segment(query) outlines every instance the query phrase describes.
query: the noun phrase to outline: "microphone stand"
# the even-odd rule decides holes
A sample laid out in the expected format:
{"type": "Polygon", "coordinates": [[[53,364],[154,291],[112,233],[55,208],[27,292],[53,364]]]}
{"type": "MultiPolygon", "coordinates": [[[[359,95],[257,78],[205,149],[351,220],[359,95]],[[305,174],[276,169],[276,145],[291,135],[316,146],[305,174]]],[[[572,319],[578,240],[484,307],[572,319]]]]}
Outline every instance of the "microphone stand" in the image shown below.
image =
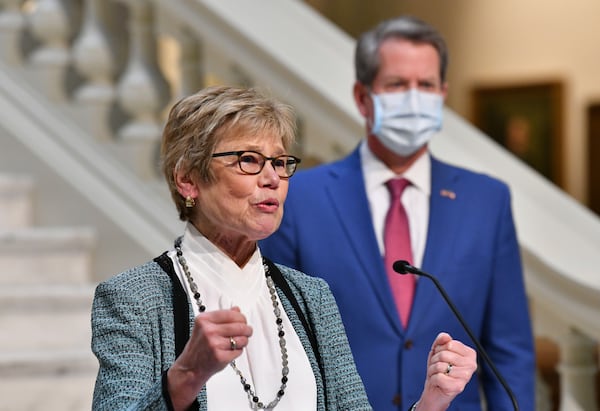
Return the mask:
{"type": "Polygon", "coordinates": [[[518,403],[512,391],[476,337],[443,288],[436,277],[413,266],[406,261],[402,260],[399,260],[393,263],[393,269],[398,273],[404,275],[410,273],[429,278],[434,284],[465,330],[484,360],[490,368],[509,396],[515,411],[519,411],[518,403]]]}

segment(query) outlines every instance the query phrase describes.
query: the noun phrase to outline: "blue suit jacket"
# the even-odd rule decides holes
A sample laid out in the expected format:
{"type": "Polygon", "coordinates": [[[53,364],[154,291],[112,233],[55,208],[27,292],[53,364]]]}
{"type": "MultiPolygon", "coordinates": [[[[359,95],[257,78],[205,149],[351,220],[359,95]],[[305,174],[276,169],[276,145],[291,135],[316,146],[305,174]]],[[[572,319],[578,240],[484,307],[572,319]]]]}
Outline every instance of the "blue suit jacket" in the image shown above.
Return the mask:
{"type": "MultiPolygon", "coordinates": [[[[279,231],[261,243],[262,253],[275,261],[327,280],[339,306],[359,372],[364,381],[369,399],[375,410],[404,410],[419,398],[425,380],[427,355],[437,334],[443,330],[472,347],[471,341],[431,281],[425,278],[419,279],[408,328],[404,330],[398,317],[375,236],[362,173],[359,153],[357,148],[351,155],[337,162],[298,172],[291,180],[283,221],[279,231]]],[[[512,217],[509,191],[506,185],[497,180],[443,163],[432,157],[432,188],[428,234],[422,269],[437,277],[516,395],[521,410],[534,410],[535,360],[529,316],[522,274],[519,249],[512,217]],[[440,194],[443,189],[454,193],[455,197],[440,194]]],[[[464,391],[452,404],[450,410],[481,410],[480,388],[483,388],[490,411],[505,411],[513,408],[508,396],[485,365],[479,376],[473,378],[464,391]]]]}

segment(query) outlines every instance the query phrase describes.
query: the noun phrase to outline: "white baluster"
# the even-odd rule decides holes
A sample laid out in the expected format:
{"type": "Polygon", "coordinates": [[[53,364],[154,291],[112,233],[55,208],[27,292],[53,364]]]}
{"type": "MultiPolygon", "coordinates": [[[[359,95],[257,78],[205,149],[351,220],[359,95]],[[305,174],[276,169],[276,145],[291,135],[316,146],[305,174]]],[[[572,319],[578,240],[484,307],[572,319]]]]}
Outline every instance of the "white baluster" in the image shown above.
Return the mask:
{"type": "Polygon", "coordinates": [[[0,13],[0,52],[2,56],[2,60],[10,64],[19,65],[22,61],[22,53],[20,44],[20,40],[25,23],[20,7],[21,0],[1,0],[0,3],[1,8],[0,13]]]}
{"type": "Polygon", "coordinates": [[[183,31],[177,38],[180,48],[181,83],[180,94],[181,97],[193,94],[203,87],[204,83],[204,68],[202,64],[202,49],[197,37],[187,31],[183,31]]]}
{"type": "Polygon", "coordinates": [[[535,411],[552,411],[551,391],[550,387],[546,384],[543,378],[540,374],[539,370],[536,370],[535,383],[535,396],[536,398],[535,411]]]}
{"type": "Polygon", "coordinates": [[[596,354],[597,343],[589,338],[574,330],[568,333],[561,335],[559,346],[560,346],[560,362],[557,368],[560,375],[561,397],[560,411],[572,411],[575,403],[583,410],[590,411],[597,411],[597,403],[595,387],[595,378],[598,370],[596,354]]]}
{"type": "Polygon", "coordinates": [[[131,119],[118,133],[132,156],[131,160],[135,161],[134,168],[140,176],[147,178],[153,177],[156,173],[157,165],[157,154],[158,142],[162,133],[162,129],[159,123],[159,113],[168,100],[168,92],[166,82],[158,67],[156,48],[157,41],[153,29],[153,10],[150,2],[146,0],[126,0],[130,11],[129,28],[130,32],[129,57],[127,66],[118,86],[118,96],[119,102],[125,111],[130,115],[131,119]]]}
{"type": "Polygon", "coordinates": [[[85,80],[84,84],[75,92],[75,97],[78,102],[82,103],[85,123],[96,138],[103,140],[111,139],[113,134],[110,125],[109,113],[115,98],[116,93],[112,78],[114,70],[114,62],[108,39],[104,32],[100,17],[99,9],[105,5],[105,0],[84,0],[84,11],[85,15],[82,28],[75,42],[73,49],[73,59],[75,67],[85,80]]]}
{"type": "Polygon", "coordinates": [[[39,85],[47,90],[49,98],[62,101],[66,96],[65,79],[67,66],[69,62],[69,52],[68,48],[69,26],[68,17],[62,3],[58,0],[39,0],[29,18],[32,32],[36,39],[40,41],[40,46],[31,54],[30,59],[36,70],[35,80],[39,81],[39,85]]]}

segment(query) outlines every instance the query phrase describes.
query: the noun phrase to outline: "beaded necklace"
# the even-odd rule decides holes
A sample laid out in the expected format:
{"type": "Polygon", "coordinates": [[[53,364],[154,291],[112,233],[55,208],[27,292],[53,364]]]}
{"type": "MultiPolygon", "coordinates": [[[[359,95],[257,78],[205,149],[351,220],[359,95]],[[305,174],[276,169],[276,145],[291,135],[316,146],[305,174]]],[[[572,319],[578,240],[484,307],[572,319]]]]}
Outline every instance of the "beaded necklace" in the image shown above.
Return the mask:
{"type": "MultiPolygon", "coordinates": [[[[261,401],[236,365],[235,360],[230,361],[230,365],[239,378],[242,386],[248,397],[251,409],[273,409],[279,402],[284,393],[287,385],[289,372],[288,363],[288,356],[285,337],[284,337],[283,324],[275,287],[271,277],[269,267],[263,259],[263,265],[266,277],[266,281],[269,291],[273,307],[273,311],[275,315],[282,361],[282,372],[281,385],[274,399],[266,405],[261,401]]],[[[197,305],[200,312],[204,312],[206,308],[202,301],[200,292],[190,273],[189,267],[184,257],[181,249],[182,235],[175,240],[174,245],[176,252],[178,261],[184,272],[197,305]]]]}

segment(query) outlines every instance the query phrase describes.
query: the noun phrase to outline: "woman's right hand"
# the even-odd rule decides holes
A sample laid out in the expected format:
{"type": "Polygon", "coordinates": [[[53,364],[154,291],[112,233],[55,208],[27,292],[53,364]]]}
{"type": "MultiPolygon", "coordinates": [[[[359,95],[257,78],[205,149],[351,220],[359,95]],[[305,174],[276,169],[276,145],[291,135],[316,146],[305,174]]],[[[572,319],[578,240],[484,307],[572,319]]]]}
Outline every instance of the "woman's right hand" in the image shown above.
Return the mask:
{"type": "Polygon", "coordinates": [[[175,410],[185,410],[191,405],[210,377],[221,370],[242,353],[243,348],[247,346],[252,329],[247,323],[245,316],[241,313],[239,307],[232,307],[231,309],[212,311],[199,314],[195,319],[191,336],[181,354],[167,372],[168,390],[175,410]]]}

